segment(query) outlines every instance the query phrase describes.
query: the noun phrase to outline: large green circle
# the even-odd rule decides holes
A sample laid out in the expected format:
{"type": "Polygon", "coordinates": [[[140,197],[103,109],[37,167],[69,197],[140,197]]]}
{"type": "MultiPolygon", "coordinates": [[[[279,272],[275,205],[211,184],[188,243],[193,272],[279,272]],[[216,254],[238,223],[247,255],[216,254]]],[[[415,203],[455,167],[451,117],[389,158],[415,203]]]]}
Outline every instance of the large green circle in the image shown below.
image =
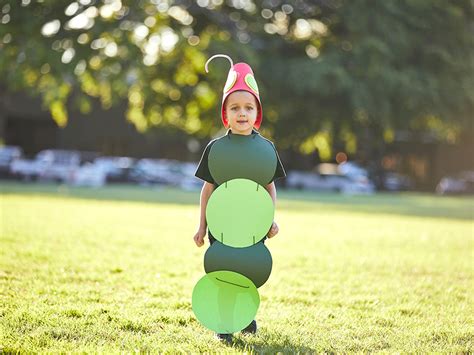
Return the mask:
{"type": "Polygon", "coordinates": [[[269,194],[265,188],[253,181],[246,179],[233,179],[219,186],[212,194],[209,199],[206,210],[206,219],[210,230],[213,236],[224,244],[233,247],[241,248],[250,246],[258,242],[265,237],[272,224],[274,216],[274,207],[273,202],[269,194]]]}
{"type": "Polygon", "coordinates": [[[195,286],[193,290],[192,299],[192,309],[198,320],[206,327],[218,333],[232,333],[237,332],[245,328],[254,318],[257,312],[260,302],[259,294],[253,282],[244,276],[234,272],[228,271],[217,271],[208,274],[201,278],[195,286]]]}
{"type": "Polygon", "coordinates": [[[257,288],[263,285],[268,279],[270,275],[272,267],[272,257],[267,247],[262,243],[258,243],[252,246],[244,248],[235,248],[227,246],[216,240],[207,250],[204,257],[204,266],[206,273],[221,270],[233,271],[245,276],[253,282],[257,288]]]}
{"type": "Polygon", "coordinates": [[[213,178],[219,185],[231,179],[242,178],[253,180],[261,185],[265,186],[271,182],[275,173],[277,165],[277,155],[271,143],[258,134],[245,135],[233,134],[228,135],[216,141],[211,147],[208,158],[208,162],[209,170],[213,178]]]}

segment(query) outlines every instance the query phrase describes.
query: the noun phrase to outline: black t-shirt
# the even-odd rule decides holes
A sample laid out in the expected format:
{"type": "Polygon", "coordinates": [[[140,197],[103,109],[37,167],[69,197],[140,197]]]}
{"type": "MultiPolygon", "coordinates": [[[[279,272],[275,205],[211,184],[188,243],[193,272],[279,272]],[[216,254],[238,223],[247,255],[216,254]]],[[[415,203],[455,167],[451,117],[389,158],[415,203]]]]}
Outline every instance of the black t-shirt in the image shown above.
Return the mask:
{"type": "MultiPolygon", "coordinates": [[[[203,180],[218,186],[218,185],[213,178],[209,170],[208,162],[208,158],[210,150],[213,144],[218,140],[226,137],[226,135],[215,139],[209,142],[204,151],[195,174],[195,176],[203,180]]],[[[286,174],[275,147],[273,143],[269,140],[263,137],[261,137],[270,143],[275,151],[277,159],[277,163],[274,175],[270,182],[272,182],[275,180],[286,176],[286,174]]],[[[253,130],[251,134],[259,134],[257,131],[253,130]]],[[[231,135],[232,134],[231,130],[228,130],[227,135],[231,135]]]]}

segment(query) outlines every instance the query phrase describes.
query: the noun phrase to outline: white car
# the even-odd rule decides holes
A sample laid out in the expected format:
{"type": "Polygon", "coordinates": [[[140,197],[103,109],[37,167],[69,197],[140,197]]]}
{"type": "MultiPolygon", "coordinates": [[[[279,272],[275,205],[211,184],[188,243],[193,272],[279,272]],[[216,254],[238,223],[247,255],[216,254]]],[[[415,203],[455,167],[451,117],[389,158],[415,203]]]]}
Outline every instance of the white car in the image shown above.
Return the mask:
{"type": "Polygon", "coordinates": [[[454,194],[474,194],[474,171],[463,171],[463,172],[456,174],[452,176],[446,176],[442,178],[436,187],[436,193],[441,195],[454,194]]]}
{"type": "Polygon", "coordinates": [[[191,191],[196,191],[202,188],[203,183],[194,175],[197,168],[198,164],[193,162],[181,162],[181,171],[184,176],[183,177],[180,183],[180,187],[184,190],[191,191]]]}
{"type": "Polygon", "coordinates": [[[60,150],[43,150],[37,154],[34,160],[20,159],[13,162],[10,167],[10,170],[13,175],[19,176],[27,180],[33,180],[37,179],[48,180],[52,180],[60,182],[68,182],[73,179],[74,171],[80,166],[80,153],[76,151],[60,150]]]}
{"type": "Polygon", "coordinates": [[[96,164],[88,163],[80,167],[75,170],[71,183],[77,186],[101,187],[106,184],[107,172],[108,171],[101,166],[96,164]]]}
{"type": "Polygon", "coordinates": [[[101,168],[106,174],[106,182],[130,182],[130,173],[135,163],[135,158],[125,157],[103,156],[105,157],[99,157],[94,160],[94,165],[101,168]]]}
{"type": "Polygon", "coordinates": [[[354,162],[347,161],[340,164],[330,164],[326,163],[320,164],[315,168],[321,176],[336,176],[344,178],[340,181],[340,185],[336,187],[336,190],[346,194],[371,194],[375,192],[375,186],[369,178],[369,174],[367,170],[354,162]]]}
{"type": "Polygon", "coordinates": [[[13,162],[21,158],[22,154],[22,149],[17,146],[4,146],[0,148],[0,177],[10,176],[10,167],[13,162]]]}
{"type": "Polygon", "coordinates": [[[346,175],[339,172],[337,164],[322,164],[317,167],[318,172],[296,171],[289,171],[286,180],[286,185],[288,188],[292,188],[308,190],[340,192],[346,194],[371,194],[375,192],[375,185],[363,174],[348,174],[346,175]]]}

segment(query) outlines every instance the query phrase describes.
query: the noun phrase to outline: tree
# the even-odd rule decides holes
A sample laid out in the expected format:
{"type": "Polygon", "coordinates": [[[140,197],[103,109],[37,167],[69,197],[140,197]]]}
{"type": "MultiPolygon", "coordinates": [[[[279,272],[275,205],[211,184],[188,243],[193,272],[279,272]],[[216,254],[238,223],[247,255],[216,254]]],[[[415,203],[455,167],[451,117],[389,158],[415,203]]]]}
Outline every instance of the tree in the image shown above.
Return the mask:
{"type": "Polygon", "coordinates": [[[415,0],[388,1],[308,0],[267,0],[260,2],[248,0],[151,1],[123,2],[116,0],[43,1],[11,0],[3,5],[0,32],[0,79],[8,90],[24,89],[41,96],[59,126],[67,124],[67,104],[71,102],[85,113],[91,108],[91,100],[98,99],[105,108],[123,100],[128,102],[127,118],[141,131],[160,125],[172,126],[201,137],[209,135],[220,127],[219,118],[220,93],[228,68],[227,62],[214,63],[210,74],[204,74],[204,61],[214,53],[222,52],[252,64],[262,93],[265,121],[264,132],[277,139],[281,147],[291,147],[307,152],[318,149],[323,158],[331,157],[331,146],[341,146],[353,153],[364,136],[367,155],[372,158],[380,153],[385,139],[390,139],[395,129],[434,130],[441,137],[455,134],[471,124],[474,105],[474,48],[472,28],[474,10],[469,0],[451,2],[415,0]]]}

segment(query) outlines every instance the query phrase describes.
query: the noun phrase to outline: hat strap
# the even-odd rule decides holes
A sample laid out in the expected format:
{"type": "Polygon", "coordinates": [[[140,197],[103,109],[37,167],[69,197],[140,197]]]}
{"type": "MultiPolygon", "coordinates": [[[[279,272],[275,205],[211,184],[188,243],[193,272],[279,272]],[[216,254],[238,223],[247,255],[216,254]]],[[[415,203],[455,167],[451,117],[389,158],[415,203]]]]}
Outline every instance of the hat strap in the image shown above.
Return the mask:
{"type": "Polygon", "coordinates": [[[205,70],[207,74],[208,72],[208,64],[215,58],[220,57],[227,58],[229,61],[232,68],[234,65],[232,60],[229,56],[222,54],[218,54],[214,55],[210,58],[209,58],[205,64],[205,70]]]}

